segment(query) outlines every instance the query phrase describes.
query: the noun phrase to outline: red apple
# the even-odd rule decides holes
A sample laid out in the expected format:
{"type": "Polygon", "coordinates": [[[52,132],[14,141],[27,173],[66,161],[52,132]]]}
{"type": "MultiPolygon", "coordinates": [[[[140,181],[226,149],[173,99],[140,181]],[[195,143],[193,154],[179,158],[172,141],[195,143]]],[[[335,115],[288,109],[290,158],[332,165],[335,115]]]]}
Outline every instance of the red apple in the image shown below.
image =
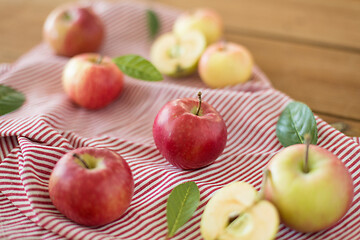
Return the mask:
{"type": "Polygon", "coordinates": [[[51,200],[57,209],[67,217],[77,223],[88,226],[100,226],[111,222],[119,218],[127,209],[130,205],[134,189],[134,183],[131,171],[126,161],[120,155],[113,151],[107,149],[95,148],[80,148],[69,152],[62,157],[57,163],[51,174],[49,184],[49,192],[51,200]]]}
{"type": "Polygon", "coordinates": [[[85,53],[72,57],[64,67],[62,79],[64,90],[74,102],[83,107],[90,109],[97,109],[105,107],[117,98],[122,91],[124,83],[123,74],[116,65],[112,62],[111,58],[93,53],[85,53]]]}
{"type": "Polygon", "coordinates": [[[43,39],[48,43],[55,53],[55,54],[70,57],[81,53],[97,51],[103,42],[104,34],[104,25],[98,16],[92,11],[90,7],[77,4],[69,4],[67,5],[61,6],[53,10],[46,19],[43,29],[43,39]]]}
{"type": "Polygon", "coordinates": [[[227,131],[225,123],[220,115],[210,104],[201,101],[201,93],[199,93],[199,100],[192,98],[184,98],[171,101],[164,105],[157,115],[153,125],[153,136],[158,149],[165,159],[175,166],[184,169],[197,169],[208,165],[214,162],[223,151],[225,147],[227,139],[227,131]]]}

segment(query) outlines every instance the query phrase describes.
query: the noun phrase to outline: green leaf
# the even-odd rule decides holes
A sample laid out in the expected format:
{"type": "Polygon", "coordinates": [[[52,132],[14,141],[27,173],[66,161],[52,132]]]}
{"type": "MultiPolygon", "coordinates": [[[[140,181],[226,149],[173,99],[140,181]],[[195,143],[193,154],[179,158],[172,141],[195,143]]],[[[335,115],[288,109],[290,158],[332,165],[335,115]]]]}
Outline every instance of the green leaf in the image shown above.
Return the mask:
{"type": "Polygon", "coordinates": [[[308,106],[303,103],[294,101],[288,104],[281,114],[276,127],[276,133],[277,137],[281,144],[285,147],[296,144],[304,144],[304,135],[309,132],[311,139],[311,144],[317,144],[318,135],[317,131],[317,127],[315,118],[311,110],[308,106]]]}
{"type": "Polygon", "coordinates": [[[143,80],[150,81],[158,81],[163,80],[163,76],[162,75],[156,68],[152,63],[140,56],[132,54],[129,54],[112,59],[113,61],[119,68],[123,73],[131,77],[143,80]]]}
{"type": "Polygon", "coordinates": [[[178,229],[186,223],[190,219],[197,208],[199,204],[200,200],[200,193],[198,188],[195,182],[185,182],[175,187],[170,194],[167,203],[167,213],[168,233],[168,237],[172,237],[178,229]]]}
{"type": "Polygon", "coordinates": [[[157,15],[153,10],[149,9],[146,11],[147,19],[147,23],[149,31],[150,37],[153,38],[156,36],[160,28],[160,23],[158,19],[157,15]]]}
{"type": "Polygon", "coordinates": [[[4,115],[17,109],[22,106],[25,101],[25,96],[21,93],[10,87],[0,84],[0,116],[4,115]]]}

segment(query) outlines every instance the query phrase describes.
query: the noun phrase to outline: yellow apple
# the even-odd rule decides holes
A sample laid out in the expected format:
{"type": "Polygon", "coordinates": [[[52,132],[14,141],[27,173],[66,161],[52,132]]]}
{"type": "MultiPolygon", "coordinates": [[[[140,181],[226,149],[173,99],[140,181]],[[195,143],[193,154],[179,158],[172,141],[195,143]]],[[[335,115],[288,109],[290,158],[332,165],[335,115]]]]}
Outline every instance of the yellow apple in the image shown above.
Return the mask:
{"type": "Polygon", "coordinates": [[[347,212],[351,206],[354,193],[354,189],[352,177],[346,167],[339,158],[330,152],[318,146],[310,145],[307,152],[305,144],[296,144],[285,148],[274,156],[269,163],[267,168],[270,173],[266,176],[267,180],[264,188],[265,198],[273,203],[277,208],[281,217],[282,222],[289,227],[300,232],[314,232],[326,229],[337,223],[347,212]],[[305,156],[308,151],[308,157],[305,156]]]}
{"type": "Polygon", "coordinates": [[[152,62],[159,71],[163,74],[173,77],[181,77],[189,75],[196,71],[198,62],[202,54],[206,47],[206,41],[204,36],[201,32],[193,30],[195,31],[190,31],[180,36],[175,35],[173,32],[166,33],[157,38],[151,47],[150,56],[152,62]]]}
{"type": "Polygon", "coordinates": [[[206,206],[201,220],[200,227],[202,237],[206,240],[260,240],[274,239],[278,231],[279,223],[279,215],[276,208],[269,202],[265,200],[261,200],[256,190],[249,184],[245,182],[233,182],[233,183],[226,185],[215,193],[206,206]]]}
{"type": "Polygon", "coordinates": [[[178,17],[175,22],[173,28],[174,33],[180,36],[186,32],[190,30],[197,30],[203,33],[206,39],[207,44],[211,44],[219,40],[223,35],[223,24],[222,19],[217,12],[213,10],[205,8],[200,8],[202,9],[197,9],[192,12],[185,12],[178,17]]]}
{"type": "Polygon", "coordinates": [[[243,46],[235,43],[227,42],[218,42],[208,47],[203,54],[199,62],[198,70],[201,78],[203,82],[207,85],[212,88],[220,88],[234,85],[246,82],[251,78],[254,63],[253,58],[249,50],[248,50],[243,46]]]}

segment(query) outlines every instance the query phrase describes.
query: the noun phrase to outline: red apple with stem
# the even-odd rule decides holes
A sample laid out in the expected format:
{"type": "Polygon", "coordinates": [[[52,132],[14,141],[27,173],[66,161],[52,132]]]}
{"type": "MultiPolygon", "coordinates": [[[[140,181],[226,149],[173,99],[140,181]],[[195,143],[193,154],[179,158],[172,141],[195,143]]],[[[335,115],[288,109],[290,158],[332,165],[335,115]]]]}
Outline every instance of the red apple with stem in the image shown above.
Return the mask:
{"type": "Polygon", "coordinates": [[[157,115],[153,125],[153,138],[158,149],[165,159],[175,166],[184,169],[196,169],[204,167],[214,162],[221,154],[225,147],[227,139],[227,129],[224,121],[218,112],[209,104],[201,100],[201,91],[198,95],[198,100],[194,98],[186,98],[173,100],[164,105],[157,115]]]}
{"type": "Polygon", "coordinates": [[[92,148],[86,147],[73,150],[64,155],[56,164],[51,174],[49,182],[49,192],[51,200],[57,209],[67,217],[77,223],[88,226],[100,226],[111,222],[117,219],[127,210],[130,205],[134,189],[134,183],[132,173],[126,161],[120,155],[113,151],[101,148],[92,148]]]}
{"type": "Polygon", "coordinates": [[[83,6],[79,4],[68,4],[59,7],[53,10],[46,19],[43,29],[43,38],[51,47],[55,54],[70,57],[74,56],[81,53],[90,52],[94,52],[98,50],[103,42],[105,29],[104,25],[101,20],[92,10],[89,6],[83,6]]]}
{"type": "Polygon", "coordinates": [[[64,90],[74,102],[83,107],[90,109],[97,109],[105,107],[116,99],[122,91],[124,83],[124,77],[122,71],[113,62],[111,58],[94,53],[85,53],[72,57],[65,66],[63,72],[62,79],[64,90]]]}

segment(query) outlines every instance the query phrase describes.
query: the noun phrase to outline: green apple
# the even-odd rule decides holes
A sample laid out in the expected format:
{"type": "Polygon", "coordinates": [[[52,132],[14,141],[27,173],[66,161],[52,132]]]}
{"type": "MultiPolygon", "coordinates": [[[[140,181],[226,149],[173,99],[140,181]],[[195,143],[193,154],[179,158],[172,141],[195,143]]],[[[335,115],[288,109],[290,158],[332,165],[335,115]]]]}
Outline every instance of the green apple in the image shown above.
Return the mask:
{"type": "Polygon", "coordinates": [[[166,33],[157,38],[151,47],[150,56],[152,62],[157,68],[161,73],[173,77],[181,77],[189,75],[196,71],[198,62],[206,46],[206,41],[204,36],[201,32],[197,31],[190,31],[180,36],[176,36],[173,32],[166,33]]]}
{"type": "Polygon", "coordinates": [[[205,8],[200,8],[193,11],[189,11],[185,12],[177,17],[174,24],[173,29],[174,33],[180,36],[188,31],[193,30],[198,30],[204,34],[207,42],[207,44],[211,44],[219,40],[223,35],[223,23],[222,19],[217,12],[211,9],[205,8]]]}
{"type": "Polygon", "coordinates": [[[304,144],[297,144],[285,148],[274,156],[269,163],[267,167],[268,174],[265,175],[265,179],[264,190],[265,198],[272,202],[278,209],[282,222],[289,227],[300,232],[316,232],[330,227],[343,217],[351,206],[354,192],[352,178],[345,165],[332,153],[318,146],[312,145],[308,147],[304,144]]]}
{"type": "Polygon", "coordinates": [[[206,240],[253,240],[262,239],[260,240],[274,239],[278,231],[279,223],[280,222],[278,213],[275,207],[269,202],[265,200],[261,200],[257,191],[249,184],[245,182],[233,182],[218,190],[210,200],[206,206],[201,220],[200,227],[202,237],[206,240]]]}
{"type": "Polygon", "coordinates": [[[207,48],[200,59],[198,68],[200,76],[203,82],[208,86],[212,88],[220,88],[234,85],[243,83],[249,80],[251,77],[254,63],[253,58],[249,50],[248,50],[243,46],[239,44],[228,42],[219,42],[213,44],[207,48]]]}

